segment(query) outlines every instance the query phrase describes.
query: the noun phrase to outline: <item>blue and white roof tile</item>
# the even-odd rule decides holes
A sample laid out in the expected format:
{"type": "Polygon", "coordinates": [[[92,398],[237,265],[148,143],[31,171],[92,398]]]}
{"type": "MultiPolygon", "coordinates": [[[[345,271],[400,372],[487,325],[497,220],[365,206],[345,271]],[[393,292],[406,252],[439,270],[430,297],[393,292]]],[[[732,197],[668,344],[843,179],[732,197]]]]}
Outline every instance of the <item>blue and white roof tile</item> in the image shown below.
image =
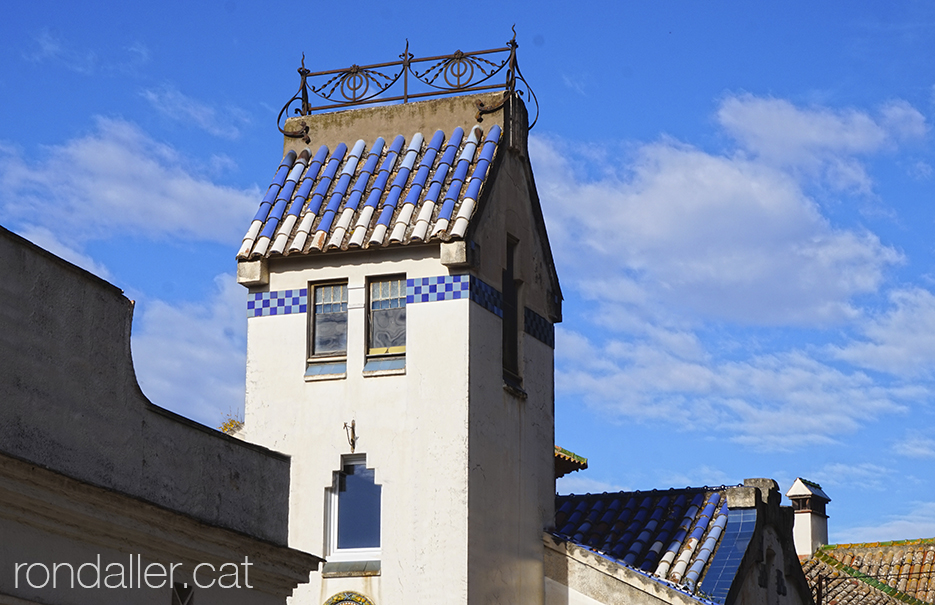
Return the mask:
{"type": "Polygon", "coordinates": [[[416,133],[407,140],[400,134],[388,145],[382,137],[369,143],[359,139],[351,148],[340,142],[333,151],[322,145],[314,154],[310,148],[287,152],[244,238],[237,257],[243,260],[285,255],[322,253],[331,250],[367,249],[392,245],[463,238],[479,199],[500,139],[501,129],[494,124],[485,134],[478,125],[466,133],[458,126],[449,135],[439,129],[426,144],[423,133],[416,133]]]}
{"type": "Polygon", "coordinates": [[[755,525],[755,511],[734,511],[730,514],[736,517],[729,531],[726,487],[712,488],[704,487],[645,492],[628,492],[556,496],[555,532],[557,536],[592,550],[611,560],[647,575],[688,594],[702,590],[704,594],[722,601],[726,596],[740,561],[732,553],[739,549],[741,556],[752,534],[751,518],[755,525]],[[716,567],[717,572],[704,583],[708,571],[716,567]]]}

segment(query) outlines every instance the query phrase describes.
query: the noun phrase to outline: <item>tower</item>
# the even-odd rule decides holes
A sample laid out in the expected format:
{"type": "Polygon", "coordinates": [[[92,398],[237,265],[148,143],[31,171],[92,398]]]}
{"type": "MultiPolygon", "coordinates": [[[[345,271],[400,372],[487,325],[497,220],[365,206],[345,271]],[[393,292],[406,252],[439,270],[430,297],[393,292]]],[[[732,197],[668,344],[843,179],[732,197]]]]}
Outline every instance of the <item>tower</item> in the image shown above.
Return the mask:
{"type": "Polygon", "coordinates": [[[301,68],[300,116],[285,121],[284,157],[238,252],[238,281],[249,289],[245,438],[292,456],[289,546],[324,555],[328,564],[293,599],[294,603],[340,603],[350,592],[377,604],[432,600],[448,603],[542,603],[542,529],[551,523],[553,508],[553,324],[561,320],[561,295],[527,153],[528,114],[516,88],[515,41],[507,47],[477,54],[458,53],[422,66],[406,50],[400,63],[316,74],[301,68]],[[330,77],[336,91],[353,90],[348,100],[391,99],[388,87],[366,93],[365,86],[379,69],[398,69],[406,78],[450,82],[498,53],[505,57],[496,73],[506,74],[506,85],[495,92],[481,92],[461,80],[450,90],[462,96],[315,114],[308,103],[309,79],[330,77]]]}

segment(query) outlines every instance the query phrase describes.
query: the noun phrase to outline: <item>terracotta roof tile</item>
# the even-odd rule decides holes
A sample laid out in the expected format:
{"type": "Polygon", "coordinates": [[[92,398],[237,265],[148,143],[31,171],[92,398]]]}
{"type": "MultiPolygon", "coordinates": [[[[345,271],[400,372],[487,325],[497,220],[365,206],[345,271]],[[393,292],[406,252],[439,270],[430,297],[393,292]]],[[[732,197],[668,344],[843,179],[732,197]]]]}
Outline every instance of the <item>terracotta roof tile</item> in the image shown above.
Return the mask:
{"type": "Polygon", "coordinates": [[[824,546],[803,562],[803,568],[811,585],[817,586],[819,576],[826,578],[823,582],[823,603],[844,605],[850,603],[890,604],[905,603],[916,605],[935,602],[935,538],[892,542],[883,542],[824,546]]]}

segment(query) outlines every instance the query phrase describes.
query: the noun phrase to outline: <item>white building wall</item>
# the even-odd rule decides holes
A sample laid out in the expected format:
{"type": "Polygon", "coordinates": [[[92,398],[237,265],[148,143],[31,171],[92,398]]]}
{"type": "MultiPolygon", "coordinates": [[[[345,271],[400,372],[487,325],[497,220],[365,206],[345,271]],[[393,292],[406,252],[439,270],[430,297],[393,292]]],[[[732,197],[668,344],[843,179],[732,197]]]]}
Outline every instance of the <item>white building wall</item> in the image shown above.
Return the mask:
{"type": "Polygon", "coordinates": [[[309,281],[348,280],[349,292],[347,378],[306,382],[307,316],[303,314],[250,318],[248,324],[246,438],[292,455],[290,543],[293,547],[325,555],[325,495],[343,455],[351,453],[343,423],[355,421],[358,438],[356,452],[367,455],[367,467],[375,469],[376,482],[382,486],[381,575],[362,578],[324,578],[315,572],[310,583],[298,589],[292,604],[321,603],[341,590],[356,590],[379,604],[436,599],[442,594],[446,603],[467,602],[468,463],[468,310],[472,303],[467,299],[407,304],[406,375],[364,377],[366,283],[368,277],[404,273],[408,279],[448,275],[448,270],[438,262],[438,247],[430,247],[420,258],[408,259],[397,253],[369,255],[366,262],[349,262],[349,255],[294,263],[271,272],[269,289],[274,291],[307,287],[309,281]]]}
{"type": "Polygon", "coordinates": [[[828,543],[827,517],[811,511],[805,510],[795,512],[793,532],[796,553],[801,556],[811,556],[819,547],[828,543]]]}
{"type": "Polygon", "coordinates": [[[470,603],[496,602],[496,596],[508,603],[543,603],[542,530],[551,523],[554,480],[553,449],[542,444],[552,444],[552,349],[521,331],[521,371],[526,398],[517,397],[502,386],[501,319],[478,305],[471,305],[471,344],[470,517],[470,603]]]}

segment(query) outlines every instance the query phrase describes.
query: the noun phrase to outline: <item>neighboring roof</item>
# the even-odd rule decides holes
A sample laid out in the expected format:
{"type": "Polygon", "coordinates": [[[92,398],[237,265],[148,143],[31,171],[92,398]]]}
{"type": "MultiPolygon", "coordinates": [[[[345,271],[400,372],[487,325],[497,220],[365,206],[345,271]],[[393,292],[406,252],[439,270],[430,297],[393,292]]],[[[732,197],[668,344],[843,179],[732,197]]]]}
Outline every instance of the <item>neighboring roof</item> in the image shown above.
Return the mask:
{"type": "Polygon", "coordinates": [[[572,472],[586,469],[588,465],[587,459],[561,447],[554,445],[554,455],[555,477],[556,479],[572,472]]]}
{"type": "Polygon", "coordinates": [[[823,490],[819,484],[802,478],[797,478],[793,483],[789,490],[785,493],[788,498],[800,497],[817,496],[828,502],[831,500],[823,490]]]}
{"type": "Polygon", "coordinates": [[[720,600],[725,599],[755,527],[756,509],[737,509],[728,514],[726,486],[643,492],[629,492],[557,496],[555,525],[557,534],[571,541],[594,550],[622,565],[638,570],[685,592],[720,600]]]}
{"type": "Polygon", "coordinates": [[[823,576],[821,604],[845,605],[854,604],[878,605],[904,603],[915,605],[935,602],[935,543],[934,539],[927,539],[857,544],[848,544],[824,546],[803,562],[803,569],[810,584],[817,589],[819,578],[823,576]]]}
{"type": "Polygon", "coordinates": [[[427,143],[422,133],[398,135],[388,144],[382,137],[372,141],[359,140],[350,147],[342,142],[332,151],[324,144],[314,152],[309,148],[286,153],[236,256],[243,260],[277,256],[322,253],[331,250],[363,249],[422,242],[463,238],[480,196],[500,139],[501,128],[495,124],[485,133],[476,125],[467,133],[459,126],[447,133],[438,129],[427,143]]]}

